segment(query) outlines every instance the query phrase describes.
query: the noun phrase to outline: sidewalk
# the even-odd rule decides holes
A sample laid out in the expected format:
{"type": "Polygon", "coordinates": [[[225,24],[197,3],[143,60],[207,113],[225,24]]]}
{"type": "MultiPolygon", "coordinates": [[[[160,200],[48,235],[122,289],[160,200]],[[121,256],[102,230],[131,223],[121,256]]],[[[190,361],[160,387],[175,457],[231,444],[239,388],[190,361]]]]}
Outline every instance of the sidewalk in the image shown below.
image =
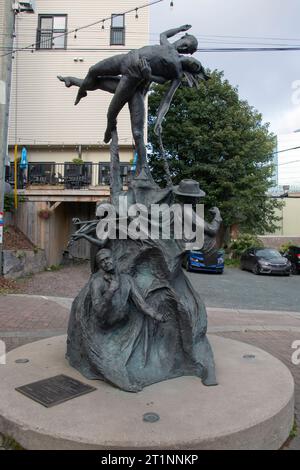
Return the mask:
{"type": "MultiPolygon", "coordinates": [[[[208,308],[208,315],[209,333],[218,335],[237,340],[262,348],[282,361],[290,370],[294,378],[296,387],[296,395],[295,412],[299,433],[300,431],[300,367],[292,364],[291,357],[294,351],[291,346],[295,340],[300,340],[300,313],[286,312],[276,312],[213,308],[208,308]]],[[[12,295],[0,296],[0,339],[6,342],[7,351],[27,343],[47,337],[54,336],[66,333],[70,307],[72,302],[71,298],[25,295],[12,295]]],[[[289,450],[300,449],[300,436],[298,436],[289,443],[289,450]]]]}

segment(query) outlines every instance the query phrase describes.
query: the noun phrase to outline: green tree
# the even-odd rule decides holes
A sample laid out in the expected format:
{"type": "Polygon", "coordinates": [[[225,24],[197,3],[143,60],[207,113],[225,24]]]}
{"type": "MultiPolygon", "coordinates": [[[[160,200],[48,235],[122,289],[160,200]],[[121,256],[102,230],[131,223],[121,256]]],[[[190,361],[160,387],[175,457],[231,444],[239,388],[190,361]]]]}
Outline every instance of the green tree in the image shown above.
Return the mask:
{"type": "MultiPolygon", "coordinates": [[[[223,72],[213,71],[210,81],[200,84],[199,89],[183,86],[177,91],[163,125],[163,141],[174,184],[185,178],[196,179],[207,195],[204,201],[206,207],[218,206],[221,211],[225,226],[229,227],[238,224],[242,231],[260,234],[273,231],[280,219],[275,216],[275,209],[280,206],[280,202],[267,196],[267,191],[272,185],[273,166],[271,156],[275,146],[275,136],[269,132],[268,124],[263,124],[261,114],[239,97],[237,89],[231,86],[229,82],[223,78],[223,72]]],[[[155,85],[149,97],[149,140],[153,147],[150,163],[155,179],[162,184],[164,180],[163,165],[157,138],[153,131],[157,109],[167,86],[155,85]]]]}

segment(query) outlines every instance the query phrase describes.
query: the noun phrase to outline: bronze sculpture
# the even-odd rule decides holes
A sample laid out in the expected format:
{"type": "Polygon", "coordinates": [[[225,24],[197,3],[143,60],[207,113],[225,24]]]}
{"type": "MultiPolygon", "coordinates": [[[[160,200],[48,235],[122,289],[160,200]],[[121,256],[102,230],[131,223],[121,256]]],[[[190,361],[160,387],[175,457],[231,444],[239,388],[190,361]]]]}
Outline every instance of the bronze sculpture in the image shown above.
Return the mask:
{"type": "MultiPolygon", "coordinates": [[[[171,45],[167,38],[190,28],[188,24],[161,34],[161,46],[148,46],[126,55],[116,56],[101,62],[92,67],[84,80],[71,77],[59,77],[66,85],[79,87],[76,103],[90,90],[102,89],[114,94],[109,110],[105,141],[111,141],[111,202],[115,212],[114,220],[117,224],[116,236],[100,237],[98,229],[106,208],[99,205],[97,211],[98,218],[82,226],[73,236],[73,240],[84,238],[91,243],[93,254],[91,278],[73,302],[68,331],[67,357],[70,363],[88,378],[105,380],[126,391],[136,392],[153,383],[185,375],[197,375],[205,385],[216,385],[215,368],[212,350],[206,336],[207,320],[205,305],[182,270],[182,262],[186,252],[184,240],[176,238],[172,230],[168,238],[136,238],[129,233],[128,238],[121,236],[124,225],[135,222],[129,212],[123,218],[117,202],[122,196],[128,206],[141,205],[148,210],[155,204],[170,208],[178,194],[178,189],[169,184],[166,188],[160,188],[153,180],[147,163],[144,138],[144,97],[152,81],[169,81],[170,85],[158,112],[156,130],[160,137],[162,121],[169,107],[175,91],[185,76],[191,86],[195,85],[198,79],[208,79],[200,63],[191,57],[182,57],[180,53],[194,53],[197,47],[197,40],[188,34],[171,45]],[[133,134],[138,155],[137,173],[127,191],[122,191],[119,175],[117,116],[125,103],[129,104],[133,134]]],[[[152,218],[147,216],[146,223],[153,224],[152,218]]]]}
{"type": "Polygon", "coordinates": [[[190,86],[196,85],[198,79],[209,79],[200,62],[191,57],[180,56],[180,53],[191,54],[197,50],[197,39],[193,36],[187,34],[172,44],[167,39],[183,31],[190,29],[191,25],[185,25],[162,33],[160,37],[160,45],[154,46],[147,46],[138,50],[131,51],[127,54],[120,54],[104,60],[91,67],[84,80],[73,77],[66,77],[58,76],[59,80],[63,81],[67,87],[75,86],[79,87],[75,104],[79,103],[82,98],[87,96],[87,91],[102,90],[114,94],[108,112],[107,127],[103,141],[107,143],[111,140],[111,132],[116,129],[118,115],[123,106],[128,103],[131,118],[132,132],[138,154],[137,173],[143,166],[147,168],[146,151],[144,140],[145,112],[144,98],[149,89],[151,82],[164,83],[171,80],[170,87],[160,108],[156,125],[156,131],[160,132],[163,118],[166,114],[174,94],[184,77],[188,80],[190,86]]]}

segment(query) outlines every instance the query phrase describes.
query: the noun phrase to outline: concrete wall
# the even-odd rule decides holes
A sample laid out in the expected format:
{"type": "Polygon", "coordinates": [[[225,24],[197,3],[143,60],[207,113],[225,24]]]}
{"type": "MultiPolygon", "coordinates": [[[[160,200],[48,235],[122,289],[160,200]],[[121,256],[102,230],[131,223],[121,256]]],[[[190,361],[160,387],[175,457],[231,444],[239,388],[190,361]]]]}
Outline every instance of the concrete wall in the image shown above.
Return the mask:
{"type": "Polygon", "coordinates": [[[300,238],[300,195],[295,194],[291,194],[292,197],[284,199],[284,206],[282,210],[278,210],[276,214],[283,218],[279,224],[280,228],[272,234],[267,235],[278,237],[285,237],[289,238],[293,237],[300,238]]]}
{"type": "Polygon", "coordinates": [[[265,247],[269,247],[278,249],[284,244],[291,243],[297,246],[300,246],[300,236],[298,237],[275,236],[274,236],[259,236],[258,238],[262,241],[265,247]]]}
{"type": "Polygon", "coordinates": [[[44,250],[33,251],[31,250],[3,250],[3,276],[6,278],[16,279],[27,275],[36,273],[44,270],[47,264],[44,250]]]}

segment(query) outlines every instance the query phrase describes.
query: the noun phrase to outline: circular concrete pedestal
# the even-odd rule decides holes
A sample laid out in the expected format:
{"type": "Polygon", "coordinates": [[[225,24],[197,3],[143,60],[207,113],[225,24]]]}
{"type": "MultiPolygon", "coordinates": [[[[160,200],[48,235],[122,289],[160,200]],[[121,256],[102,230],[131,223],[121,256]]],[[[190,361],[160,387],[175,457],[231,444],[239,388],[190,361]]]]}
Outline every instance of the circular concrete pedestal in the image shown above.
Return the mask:
{"type": "Polygon", "coordinates": [[[294,418],[294,382],[289,370],[279,361],[264,351],[247,344],[211,335],[210,340],[214,351],[219,385],[214,387],[205,387],[197,377],[184,377],[152,385],[137,394],[127,393],[100,381],[88,381],[68,365],[65,357],[66,338],[62,336],[31,343],[10,352],[7,357],[7,365],[0,365],[0,432],[11,436],[26,449],[176,449],[278,449],[288,437],[294,418]],[[51,408],[46,408],[17,392],[14,388],[58,374],[64,374],[97,387],[96,391],[51,408]],[[156,413],[161,418],[155,422],[146,422],[142,419],[145,413],[156,413]],[[29,359],[28,363],[16,363],[16,359],[29,359]]]}

